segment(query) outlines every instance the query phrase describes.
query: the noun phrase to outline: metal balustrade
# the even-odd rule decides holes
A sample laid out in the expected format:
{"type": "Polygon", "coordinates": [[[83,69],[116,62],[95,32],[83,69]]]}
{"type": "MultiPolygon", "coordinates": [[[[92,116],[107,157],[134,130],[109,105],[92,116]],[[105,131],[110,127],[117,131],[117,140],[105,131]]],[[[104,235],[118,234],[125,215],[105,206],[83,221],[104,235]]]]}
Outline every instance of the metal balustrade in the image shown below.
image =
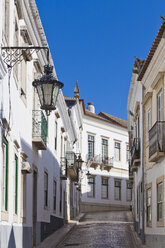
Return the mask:
{"type": "Polygon", "coordinates": [[[165,122],[163,121],[157,121],[154,125],[149,131],[149,158],[154,154],[157,152],[165,152],[165,122]]]}
{"type": "Polygon", "coordinates": [[[92,164],[96,164],[100,165],[98,164],[102,165],[111,166],[113,165],[114,158],[112,157],[102,157],[102,155],[98,155],[92,156],[89,154],[87,154],[86,158],[87,162],[90,162],[92,164]]]}
{"type": "Polygon", "coordinates": [[[41,150],[42,148],[42,144],[41,144],[43,141],[43,144],[46,148],[47,138],[47,121],[42,111],[40,110],[33,110],[32,113],[32,134],[33,142],[37,142],[36,143],[41,150]]]}
{"type": "Polygon", "coordinates": [[[140,138],[134,138],[133,143],[131,149],[131,167],[133,164],[135,159],[140,159],[140,138]]]}

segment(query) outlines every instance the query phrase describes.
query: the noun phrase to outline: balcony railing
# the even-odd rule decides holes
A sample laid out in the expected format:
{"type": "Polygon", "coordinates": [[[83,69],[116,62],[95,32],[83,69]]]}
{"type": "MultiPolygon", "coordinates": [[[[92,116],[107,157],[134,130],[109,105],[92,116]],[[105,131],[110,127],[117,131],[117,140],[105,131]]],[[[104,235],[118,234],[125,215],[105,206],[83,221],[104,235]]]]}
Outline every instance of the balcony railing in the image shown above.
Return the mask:
{"type": "MultiPolygon", "coordinates": [[[[149,158],[155,154],[155,153],[164,152],[165,152],[165,122],[163,121],[157,121],[154,125],[149,131],[149,158]]],[[[159,157],[158,155],[157,159],[159,157]]]]}
{"type": "Polygon", "coordinates": [[[33,110],[32,113],[32,137],[33,141],[40,150],[44,150],[46,149],[47,137],[47,121],[42,111],[40,110],[33,110]]]}
{"type": "Polygon", "coordinates": [[[112,167],[113,165],[113,161],[114,161],[113,157],[102,157],[102,155],[98,155],[92,156],[88,154],[87,155],[87,162],[90,163],[91,166],[97,167],[97,165],[101,165],[107,167],[112,167]]]}
{"type": "Polygon", "coordinates": [[[131,167],[133,164],[135,159],[140,159],[140,139],[138,138],[134,138],[133,143],[131,149],[131,167]]]}
{"type": "Polygon", "coordinates": [[[102,164],[105,165],[113,165],[114,158],[112,157],[105,157],[107,158],[102,158],[102,164]]]}

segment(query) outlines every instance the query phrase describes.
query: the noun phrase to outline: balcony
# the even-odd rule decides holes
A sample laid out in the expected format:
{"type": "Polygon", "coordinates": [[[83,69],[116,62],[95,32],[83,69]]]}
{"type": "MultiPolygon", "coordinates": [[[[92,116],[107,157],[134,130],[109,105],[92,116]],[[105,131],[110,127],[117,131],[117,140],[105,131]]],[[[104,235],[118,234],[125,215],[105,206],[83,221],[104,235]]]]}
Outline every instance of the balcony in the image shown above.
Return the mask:
{"type": "Polygon", "coordinates": [[[87,156],[86,161],[88,162],[89,166],[95,168],[96,169],[98,165],[100,165],[102,160],[101,157],[101,155],[96,155],[92,156],[91,154],[87,154],[86,158],[87,156]]]}
{"type": "Polygon", "coordinates": [[[91,168],[92,166],[95,170],[100,164],[100,168],[103,169],[107,170],[109,171],[113,166],[113,157],[109,158],[109,157],[104,158],[103,159],[101,155],[98,155],[92,156],[88,154],[87,155],[87,161],[89,164],[91,168]]]}
{"type": "Polygon", "coordinates": [[[149,162],[154,162],[158,161],[161,157],[165,155],[165,122],[163,121],[157,121],[154,125],[149,131],[149,162]]]}
{"type": "Polygon", "coordinates": [[[42,111],[40,110],[33,110],[32,113],[32,141],[36,146],[38,150],[46,150],[47,146],[46,147],[47,137],[47,121],[42,111]]]}
{"type": "Polygon", "coordinates": [[[132,172],[137,170],[139,165],[140,165],[140,139],[138,138],[134,138],[133,143],[131,149],[131,155],[130,164],[131,170],[132,172]]]}
{"type": "Polygon", "coordinates": [[[76,154],[74,152],[70,151],[69,151],[67,152],[66,153],[67,168],[68,174],[69,176],[72,181],[77,181],[78,179],[78,169],[76,161],[76,154]]]}
{"type": "Polygon", "coordinates": [[[102,158],[101,164],[101,168],[106,170],[109,171],[110,171],[110,170],[113,166],[113,159],[114,161],[113,157],[109,158],[111,157],[105,157],[107,158],[102,158]]]}

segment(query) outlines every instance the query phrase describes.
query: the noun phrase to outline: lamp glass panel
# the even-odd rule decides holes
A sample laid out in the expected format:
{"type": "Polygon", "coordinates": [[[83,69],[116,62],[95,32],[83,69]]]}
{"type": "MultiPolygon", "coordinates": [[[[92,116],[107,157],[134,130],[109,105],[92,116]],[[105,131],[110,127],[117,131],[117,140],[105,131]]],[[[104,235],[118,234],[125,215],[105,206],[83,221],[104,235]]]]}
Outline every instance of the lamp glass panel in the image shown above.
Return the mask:
{"type": "Polygon", "coordinates": [[[44,97],[44,105],[51,105],[52,103],[51,104],[52,94],[52,89],[53,85],[51,84],[42,84],[43,91],[44,97]]]}
{"type": "Polygon", "coordinates": [[[57,100],[57,98],[59,91],[59,86],[55,85],[53,89],[53,93],[52,100],[53,105],[55,105],[57,100]]]}
{"type": "Polygon", "coordinates": [[[43,94],[41,85],[37,85],[37,88],[36,86],[38,94],[41,106],[43,105],[43,94]]]}

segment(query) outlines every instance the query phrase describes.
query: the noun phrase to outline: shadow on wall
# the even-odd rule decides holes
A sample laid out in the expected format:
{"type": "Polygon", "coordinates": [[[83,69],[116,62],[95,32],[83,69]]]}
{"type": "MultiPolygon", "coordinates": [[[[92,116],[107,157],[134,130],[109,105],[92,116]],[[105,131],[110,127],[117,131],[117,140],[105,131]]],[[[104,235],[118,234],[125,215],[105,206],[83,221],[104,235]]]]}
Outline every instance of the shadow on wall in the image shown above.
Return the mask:
{"type": "MultiPolygon", "coordinates": [[[[64,223],[63,218],[58,218],[50,214],[50,222],[47,223],[43,221],[38,222],[37,217],[37,209],[38,211],[36,199],[37,199],[37,194],[39,194],[39,191],[37,190],[38,186],[38,180],[39,172],[34,171],[30,174],[22,174],[23,198],[22,214],[23,220],[27,221],[26,220],[26,215],[27,207],[26,196],[28,188],[27,187],[27,177],[32,177],[32,206],[33,204],[32,211],[32,227],[24,227],[23,230],[23,247],[26,248],[32,247],[32,245],[37,245],[47,237],[62,226],[63,226],[64,223]]],[[[38,150],[34,144],[30,145],[25,140],[21,138],[21,145],[22,151],[24,151],[27,156],[27,162],[28,162],[32,165],[36,165],[47,164],[49,160],[49,162],[51,170],[50,171],[54,170],[56,164],[56,167],[60,168],[60,166],[57,160],[54,155],[50,150],[50,149],[43,150],[39,154],[38,150]]]]}
{"type": "Polygon", "coordinates": [[[13,227],[12,228],[10,234],[10,236],[8,244],[8,248],[16,248],[16,246],[14,234],[13,227]]]}
{"type": "Polygon", "coordinates": [[[83,185],[83,191],[81,194],[81,199],[80,208],[81,212],[101,211],[122,210],[127,210],[131,209],[132,201],[132,193],[133,195],[132,183],[130,183],[129,179],[125,177],[119,176],[119,175],[115,177],[110,175],[99,174],[95,174],[95,172],[93,172],[89,177],[86,184],[85,182],[83,185]],[[102,181],[102,177],[105,180],[106,177],[107,181],[102,181]],[[88,181],[90,177],[92,180],[88,181]]]}

